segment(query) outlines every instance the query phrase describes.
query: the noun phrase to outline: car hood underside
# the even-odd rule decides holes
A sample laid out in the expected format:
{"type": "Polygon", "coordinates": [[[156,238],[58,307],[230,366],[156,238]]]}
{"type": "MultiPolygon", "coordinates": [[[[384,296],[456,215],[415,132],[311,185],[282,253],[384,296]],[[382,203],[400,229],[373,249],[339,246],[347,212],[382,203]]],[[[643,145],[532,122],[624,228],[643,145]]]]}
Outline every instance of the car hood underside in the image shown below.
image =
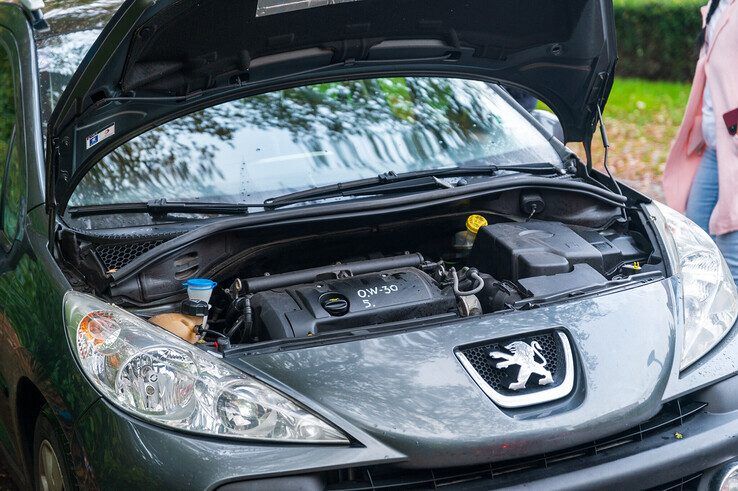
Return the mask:
{"type": "Polygon", "coordinates": [[[611,2],[607,0],[470,0],[462,2],[455,0],[355,0],[286,2],[279,0],[126,0],[96,41],[59,100],[49,124],[51,151],[47,154],[50,180],[48,203],[63,209],[76,184],[100,157],[139,133],[173,118],[222,101],[261,92],[328,80],[399,75],[444,75],[493,81],[524,88],[546,102],[559,117],[568,141],[584,141],[592,134],[598,107],[603,107],[611,86],[616,56],[611,2]]]}

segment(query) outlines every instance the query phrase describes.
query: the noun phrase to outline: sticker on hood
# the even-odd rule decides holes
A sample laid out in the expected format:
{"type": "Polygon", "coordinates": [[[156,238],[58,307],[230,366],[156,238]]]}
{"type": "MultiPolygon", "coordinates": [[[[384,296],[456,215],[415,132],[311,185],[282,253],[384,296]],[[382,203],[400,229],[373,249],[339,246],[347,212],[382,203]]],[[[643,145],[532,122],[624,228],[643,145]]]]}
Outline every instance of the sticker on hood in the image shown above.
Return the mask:
{"type": "Polygon", "coordinates": [[[102,141],[114,135],[115,135],[115,123],[114,123],[102,130],[87,137],[86,140],[86,149],[88,150],[98,144],[102,141]]]}

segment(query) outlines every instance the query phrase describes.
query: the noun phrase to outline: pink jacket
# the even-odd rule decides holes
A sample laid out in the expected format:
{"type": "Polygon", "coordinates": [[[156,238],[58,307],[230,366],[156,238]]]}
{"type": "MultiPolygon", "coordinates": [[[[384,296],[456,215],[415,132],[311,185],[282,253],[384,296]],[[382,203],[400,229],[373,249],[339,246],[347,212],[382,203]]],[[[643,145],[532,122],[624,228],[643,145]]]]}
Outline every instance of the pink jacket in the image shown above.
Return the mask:
{"type": "MultiPolygon", "coordinates": [[[[738,230],[738,136],[731,136],[723,119],[723,114],[738,108],[738,0],[721,0],[731,4],[719,20],[714,39],[707,50],[703,48],[698,62],[689,100],[681,127],[671,149],[667,162],[663,181],[666,200],[669,206],[681,212],[685,212],[691,187],[705,149],[705,143],[702,133],[702,107],[705,84],[709,83],[713,99],[717,129],[717,147],[719,182],[719,199],[710,221],[711,234],[720,235],[738,230]]],[[[703,23],[708,7],[703,7],[703,23]]]]}

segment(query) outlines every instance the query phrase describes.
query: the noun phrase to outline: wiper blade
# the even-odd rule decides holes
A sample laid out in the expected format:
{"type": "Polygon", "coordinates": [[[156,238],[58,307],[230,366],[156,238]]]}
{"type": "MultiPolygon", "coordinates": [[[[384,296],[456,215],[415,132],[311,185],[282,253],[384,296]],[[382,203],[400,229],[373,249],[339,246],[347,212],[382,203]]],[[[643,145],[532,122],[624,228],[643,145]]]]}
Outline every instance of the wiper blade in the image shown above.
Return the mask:
{"type": "Polygon", "coordinates": [[[264,208],[264,204],[242,204],[194,202],[168,201],[164,198],[146,202],[70,207],[69,212],[72,218],[98,215],[147,213],[153,217],[162,216],[172,213],[226,215],[244,215],[249,213],[249,209],[257,207],[264,208]]]}
{"type": "Polygon", "coordinates": [[[470,166],[425,170],[398,174],[390,172],[375,177],[323,186],[268,199],[262,204],[267,210],[312,200],[325,199],[340,197],[352,197],[411,192],[451,186],[439,179],[441,178],[475,176],[494,176],[501,172],[507,171],[525,173],[535,175],[550,175],[566,173],[562,169],[549,163],[532,163],[528,164],[470,166]]]}

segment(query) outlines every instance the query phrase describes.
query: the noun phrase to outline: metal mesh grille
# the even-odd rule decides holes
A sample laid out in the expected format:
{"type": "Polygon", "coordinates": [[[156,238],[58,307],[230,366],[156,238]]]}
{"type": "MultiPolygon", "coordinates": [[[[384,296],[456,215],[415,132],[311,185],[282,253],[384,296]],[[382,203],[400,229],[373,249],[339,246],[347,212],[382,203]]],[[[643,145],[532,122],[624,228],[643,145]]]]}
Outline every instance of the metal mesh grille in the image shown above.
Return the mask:
{"type": "MultiPolygon", "coordinates": [[[[566,462],[576,462],[579,469],[593,464],[591,458],[599,456],[598,464],[608,460],[608,456],[619,458],[614,452],[629,455],[627,445],[654,437],[654,444],[661,445],[664,431],[672,432],[684,424],[688,419],[705,410],[708,404],[700,402],[684,402],[677,400],[665,404],[660,412],[653,418],[631,429],[604,439],[560,451],[514,460],[467,467],[416,470],[394,467],[390,465],[337,470],[329,474],[328,489],[333,491],[338,490],[435,490],[449,487],[457,489],[465,484],[474,485],[476,489],[492,489],[527,482],[527,472],[543,469],[553,469],[566,462]]],[[[654,489],[673,489],[692,490],[697,481],[695,474],[654,489]]]]}
{"type": "MultiPolygon", "coordinates": [[[[495,366],[498,361],[491,358],[490,353],[495,351],[506,352],[505,346],[511,341],[501,341],[492,343],[466,348],[461,350],[473,367],[485,381],[496,391],[503,393],[508,392],[507,388],[517,375],[517,370],[509,370],[497,369],[495,366]]],[[[546,362],[546,367],[557,380],[559,371],[564,369],[563,353],[558,344],[555,333],[545,333],[545,334],[528,337],[525,342],[531,343],[537,341],[541,348],[541,352],[546,362]]],[[[543,362],[540,358],[536,357],[536,361],[543,362]]]]}
{"type": "Polygon", "coordinates": [[[96,249],[98,256],[108,270],[116,270],[121,268],[128,264],[135,259],[161,244],[165,241],[163,240],[151,241],[131,243],[97,246],[96,249]]]}

